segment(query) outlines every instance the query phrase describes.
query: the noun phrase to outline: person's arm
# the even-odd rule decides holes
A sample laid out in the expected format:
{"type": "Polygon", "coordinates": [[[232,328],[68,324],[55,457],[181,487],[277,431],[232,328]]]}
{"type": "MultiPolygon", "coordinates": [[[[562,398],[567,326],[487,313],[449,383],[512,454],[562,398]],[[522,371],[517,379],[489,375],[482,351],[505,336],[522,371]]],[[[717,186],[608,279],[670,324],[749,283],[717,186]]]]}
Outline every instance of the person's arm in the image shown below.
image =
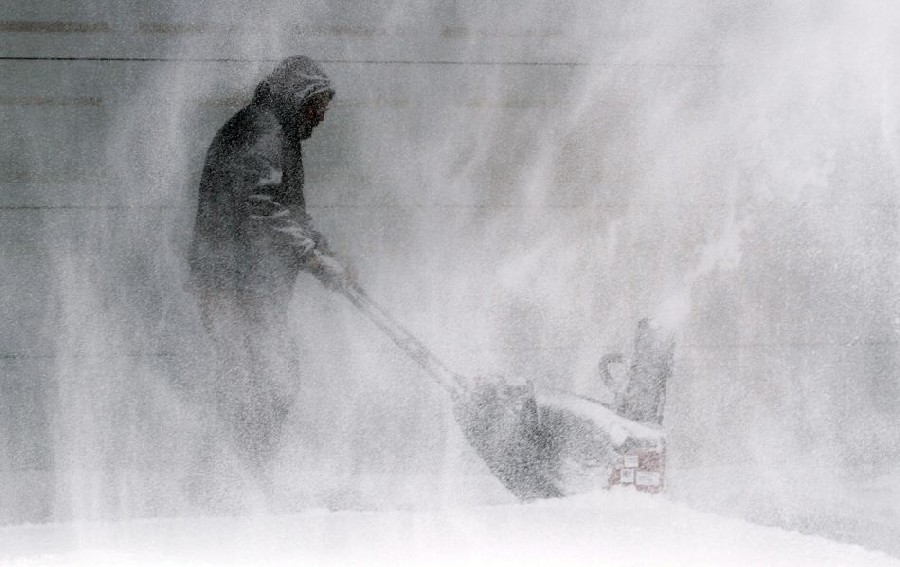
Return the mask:
{"type": "Polygon", "coordinates": [[[286,245],[301,259],[304,270],[315,276],[329,289],[336,290],[345,285],[349,276],[343,266],[335,260],[324,236],[314,225],[311,218],[306,212],[286,205],[273,198],[273,189],[279,185],[275,182],[265,179],[255,184],[254,191],[246,198],[245,205],[247,209],[249,222],[257,226],[253,227],[269,232],[286,245]]]}
{"type": "Polygon", "coordinates": [[[315,228],[309,215],[302,211],[293,209],[275,200],[271,194],[271,185],[258,185],[260,190],[250,195],[246,201],[249,220],[258,226],[264,226],[266,230],[276,233],[280,239],[290,245],[297,255],[303,258],[309,255],[313,250],[317,249],[323,252],[328,252],[327,242],[322,234],[315,228]]]}

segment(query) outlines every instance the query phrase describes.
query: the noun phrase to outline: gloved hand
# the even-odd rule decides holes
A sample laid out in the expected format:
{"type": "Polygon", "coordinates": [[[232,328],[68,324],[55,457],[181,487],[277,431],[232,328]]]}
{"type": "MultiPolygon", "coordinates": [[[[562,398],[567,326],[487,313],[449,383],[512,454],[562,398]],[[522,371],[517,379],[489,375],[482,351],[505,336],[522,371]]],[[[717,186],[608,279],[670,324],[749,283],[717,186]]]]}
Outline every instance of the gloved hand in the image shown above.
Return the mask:
{"type": "Polygon", "coordinates": [[[328,251],[328,245],[324,235],[317,230],[312,223],[308,215],[299,216],[296,212],[290,218],[276,224],[272,228],[273,231],[286,235],[290,238],[291,246],[300,257],[304,258],[310,254],[315,250],[328,251]]]}
{"type": "Polygon", "coordinates": [[[288,207],[276,201],[269,195],[260,193],[251,195],[247,202],[249,209],[250,219],[265,226],[285,239],[293,251],[302,262],[303,269],[317,277],[331,291],[340,291],[351,283],[353,279],[346,268],[333,257],[324,236],[314,227],[311,217],[304,212],[292,210],[288,207]]]}
{"type": "Polygon", "coordinates": [[[320,250],[316,249],[305,257],[304,264],[304,269],[319,279],[322,284],[328,289],[332,291],[340,291],[347,288],[354,280],[347,268],[332,256],[320,250]]]}

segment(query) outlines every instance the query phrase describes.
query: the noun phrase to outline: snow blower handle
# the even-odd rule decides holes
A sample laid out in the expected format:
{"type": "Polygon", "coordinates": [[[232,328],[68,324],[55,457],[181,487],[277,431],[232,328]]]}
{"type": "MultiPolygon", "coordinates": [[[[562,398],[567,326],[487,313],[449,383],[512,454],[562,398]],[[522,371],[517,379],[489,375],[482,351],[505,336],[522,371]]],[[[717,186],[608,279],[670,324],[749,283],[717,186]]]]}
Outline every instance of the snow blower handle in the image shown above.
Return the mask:
{"type": "MultiPolygon", "coordinates": [[[[418,339],[401,325],[385,310],[370,298],[367,293],[350,276],[344,277],[340,285],[331,288],[342,294],[364,314],[402,350],[455,399],[468,391],[467,382],[464,377],[453,372],[418,339]]],[[[334,257],[315,248],[310,254],[309,264],[332,264],[338,262],[334,257]]]]}

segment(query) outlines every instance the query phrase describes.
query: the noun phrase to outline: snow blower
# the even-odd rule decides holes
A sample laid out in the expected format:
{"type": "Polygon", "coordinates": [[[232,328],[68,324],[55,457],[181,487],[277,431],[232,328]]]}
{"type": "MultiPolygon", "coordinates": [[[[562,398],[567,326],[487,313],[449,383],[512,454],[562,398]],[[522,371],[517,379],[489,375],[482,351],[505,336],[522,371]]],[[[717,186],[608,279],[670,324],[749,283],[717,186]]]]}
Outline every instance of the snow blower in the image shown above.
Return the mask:
{"type": "MultiPolygon", "coordinates": [[[[661,464],[664,454],[665,434],[660,424],[639,422],[622,417],[602,402],[558,389],[537,387],[533,384],[511,385],[501,377],[469,379],[451,370],[421,342],[367,295],[357,283],[349,280],[336,290],[347,298],[438,384],[449,394],[455,418],[466,438],[491,471],[513,495],[523,501],[572,495],[639,480],[648,481],[656,491],[662,488],[661,464]],[[641,470],[641,466],[657,468],[653,471],[641,470]],[[655,462],[649,455],[659,455],[655,462]]],[[[335,258],[315,250],[312,260],[336,262],[335,258]]]]}

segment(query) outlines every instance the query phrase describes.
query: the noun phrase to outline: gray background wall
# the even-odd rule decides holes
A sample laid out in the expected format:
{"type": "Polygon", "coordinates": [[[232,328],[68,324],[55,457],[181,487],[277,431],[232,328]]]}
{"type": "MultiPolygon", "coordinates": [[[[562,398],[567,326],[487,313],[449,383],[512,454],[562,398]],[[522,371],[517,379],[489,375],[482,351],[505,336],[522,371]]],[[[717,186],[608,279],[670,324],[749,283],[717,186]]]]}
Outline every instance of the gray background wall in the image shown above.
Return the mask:
{"type": "MultiPolygon", "coordinates": [[[[476,2],[268,2],[21,2],[0,8],[0,117],[0,267],[4,321],[0,329],[0,520],[10,522],[183,511],[180,490],[199,431],[195,417],[172,385],[205,371],[209,355],[184,284],[184,258],[204,150],[218,127],[247,101],[254,85],[283,56],[302,52],[322,61],[339,90],[328,118],[305,147],[309,210],[367,288],[453,367],[466,374],[501,372],[603,396],[593,367],[602,353],[628,349],[635,322],[648,314],[677,330],[679,343],[667,419],[671,437],[670,495],[700,507],[834,535],[882,546],[897,523],[897,492],[884,492],[900,460],[897,364],[897,229],[898,117],[897,10],[884,3],[803,3],[725,7],[713,2],[583,2],[574,0],[485,7],[476,2]]],[[[464,480],[484,473],[457,435],[442,396],[346,305],[305,279],[292,309],[311,365],[284,460],[287,480],[327,493],[353,482],[353,494],[377,505],[503,501],[499,487],[464,480]],[[379,485],[380,476],[411,480],[379,485]]]]}

